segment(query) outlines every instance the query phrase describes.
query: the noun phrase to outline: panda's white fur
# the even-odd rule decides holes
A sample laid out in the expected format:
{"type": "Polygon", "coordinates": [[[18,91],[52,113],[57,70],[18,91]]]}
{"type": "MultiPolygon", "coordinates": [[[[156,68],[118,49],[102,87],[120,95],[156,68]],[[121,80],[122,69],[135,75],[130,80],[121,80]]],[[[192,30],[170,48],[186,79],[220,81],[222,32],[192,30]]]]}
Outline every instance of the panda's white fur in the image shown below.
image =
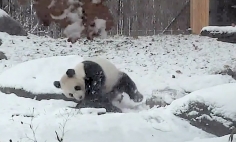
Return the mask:
{"type": "MultiPolygon", "coordinates": [[[[135,102],[140,102],[143,100],[143,96],[138,90],[135,83],[133,81],[127,74],[117,69],[116,66],[106,59],[98,57],[93,57],[86,60],[76,65],[74,69],[68,69],[59,81],[54,81],[54,86],[57,88],[61,88],[65,96],[69,98],[73,98],[79,101],[85,99],[85,95],[89,95],[87,97],[91,99],[107,99],[112,102],[119,94],[124,92],[128,94],[130,98],[135,102]]],[[[122,95],[120,101],[122,100],[122,95]]]]}
{"type": "MultiPolygon", "coordinates": [[[[83,64],[82,62],[77,65],[76,65],[74,69],[75,71],[75,75],[73,78],[69,78],[66,74],[63,75],[60,81],[60,87],[62,90],[65,96],[69,98],[74,98],[79,101],[83,100],[85,97],[85,83],[84,79],[85,75],[84,66],[84,62],[83,64]],[[77,91],[73,87],[77,85],[81,86],[81,90],[77,91]],[[73,97],[69,95],[70,93],[73,94],[73,97]]],[[[104,72],[106,79],[104,87],[102,93],[105,94],[111,91],[112,91],[113,87],[115,86],[121,75],[119,70],[116,67],[116,66],[106,59],[98,57],[92,57],[94,58],[85,59],[88,61],[92,61],[100,65],[104,72]]]]}

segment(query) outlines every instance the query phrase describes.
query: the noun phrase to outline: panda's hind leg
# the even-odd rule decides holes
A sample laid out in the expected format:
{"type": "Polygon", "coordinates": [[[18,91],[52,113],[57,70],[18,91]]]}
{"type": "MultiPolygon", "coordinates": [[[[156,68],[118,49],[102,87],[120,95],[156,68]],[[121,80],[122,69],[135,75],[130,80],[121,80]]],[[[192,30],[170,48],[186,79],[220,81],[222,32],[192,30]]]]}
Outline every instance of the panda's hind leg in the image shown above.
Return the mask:
{"type": "Polygon", "coordinates": [[[115,90],[121,93],[125,92],[126,93],[129,95],[130,99],[131,99],[135,102],[141,102],[143,100],[143,96],[138,90],[135,83],[134,82],[126,73],[122,72],[121,73],[121,77],[118,82],[114,89],[115,90]]]}

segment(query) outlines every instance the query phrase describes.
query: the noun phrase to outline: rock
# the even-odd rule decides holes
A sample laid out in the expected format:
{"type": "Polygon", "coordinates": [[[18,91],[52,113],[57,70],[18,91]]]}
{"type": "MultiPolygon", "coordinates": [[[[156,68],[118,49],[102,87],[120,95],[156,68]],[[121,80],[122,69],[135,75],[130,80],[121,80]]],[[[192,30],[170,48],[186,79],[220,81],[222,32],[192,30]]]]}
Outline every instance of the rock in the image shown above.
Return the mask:
{"type": "Polygon", "coordinates": [[[0,10],[0,32],[5,32],[11,35],[26,36],[27,36],[27,33],[20,24],[20,23],[9,16],[6,12],[1,9],[0,10]]]}
{"type": "Polygon", "coordinates": [[[222,36],[217,39],[217,41],[225,42],[232,43],[236,43],[236,33],[232,33],[230,34],[225,36],[225,35],[222,36]]]}
{"type": "Polygon", "coordinates": [[[3,59],[7,60],[7,57],[4,55],[6,54],[0,51],[0,60],[4,60],[3,59]]]}

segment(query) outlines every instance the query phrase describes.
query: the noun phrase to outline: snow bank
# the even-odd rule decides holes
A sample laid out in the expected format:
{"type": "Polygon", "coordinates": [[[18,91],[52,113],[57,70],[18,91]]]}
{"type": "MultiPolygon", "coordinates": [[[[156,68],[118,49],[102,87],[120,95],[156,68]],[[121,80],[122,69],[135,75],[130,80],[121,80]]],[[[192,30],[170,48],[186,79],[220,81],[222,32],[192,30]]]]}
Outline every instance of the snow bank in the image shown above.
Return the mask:
{"type": "Polygon", "coordinates": [[[236,81],[230,76],[226,75],[222,75],[218,74],[219,75],[204,75],[198,76],[200,75],[195,75],[190,77],[182,76],[176,79],[168,80],[166,80],[166,88],[154,90],[152,93],[152,98],[148,99],[150,104],[149,105],[151,106],[159,104],[159,105],[164,106],[167,104],[171,104],[174,100],[181,98],[187,94],[198,90],[215,86],[228,83],[236,83],[236,81]]]}
{"type": "Polygon", "coordinates": [[[174,101],[172,103],[168,108],[176,115],[184,118],[187,119],[194,125],[198,126],[197,127],[205,129],[205,131],[212,133],[218,136],[222,136],[230,133],[230,129],[236,121],[236,114],[235,116],[236,108],[236,102],[235,104],[236,96],[235,94],[236,90],[236,83],[231,83],[227,84],[219,85],[213,87],[202,89],[189,94],[184,97],[174,101]]]}
{"type": "Polygon", "coordinates": [[[11,68],[0,74],[0,86],[3,87],[11,87],[17,89],[23,89],[30,92],[39,94],[48,93],[62,93],[60,89],[56,89],[53,85],[54,80],[59,80],[64,73],[65,73],[68,68],[73,68],[75,65],[83,60],[83,58],[79,56],[73,55],[69,55],[71,56],[58,56],[33,60],[29,61],[16,65],[11,68]]]}
{"type": "Polygon", "coordinates": [[[234,120],[236,120],[236,115],[234,114],[236,110],[236,102],[235,104],[236,96],[235,94],[236,90],[236,83],[230,83],[228,84],[218,85],[216,86],[203,89],[196,91],[193,92],[180,99],[173,101],[170,107],[172,110],[174,112],[178,114],[178,113],[187,111],[189,108],[188,109],[188,104],[192,101],[196,102],[200,102],[204,103],[212,108],[212,113],[216,114],[220,114],[225,116],[234,120]]]}

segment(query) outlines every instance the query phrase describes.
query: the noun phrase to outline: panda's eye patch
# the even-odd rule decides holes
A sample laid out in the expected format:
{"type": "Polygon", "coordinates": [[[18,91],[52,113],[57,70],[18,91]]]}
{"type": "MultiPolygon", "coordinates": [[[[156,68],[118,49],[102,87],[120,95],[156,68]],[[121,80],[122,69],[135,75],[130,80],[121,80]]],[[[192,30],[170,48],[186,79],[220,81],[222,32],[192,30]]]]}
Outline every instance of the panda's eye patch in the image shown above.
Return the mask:
{"type": "Polygon", "coordinates": [[[70,95],[68,96],[73,97],[73,94],[71,93],[68,94],[70,95]]]}
{"type": "Polygon", "coordinates": [[[79,86],[75,86],[74,88],[76,91],[81,90],[81,87],[79,86]]]}

